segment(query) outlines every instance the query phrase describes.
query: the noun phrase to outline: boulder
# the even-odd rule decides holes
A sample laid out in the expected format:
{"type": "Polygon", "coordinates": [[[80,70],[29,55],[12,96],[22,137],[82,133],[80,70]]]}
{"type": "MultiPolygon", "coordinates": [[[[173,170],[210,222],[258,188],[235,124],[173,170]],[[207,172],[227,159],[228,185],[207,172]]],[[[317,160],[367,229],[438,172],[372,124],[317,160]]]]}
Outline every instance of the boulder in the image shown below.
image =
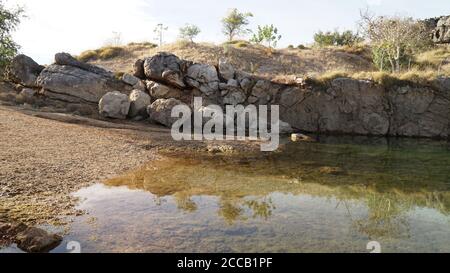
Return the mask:
{"type": "Polygon", "coordinates": [[[437,22],[436,28],[433,32],[433,41],[436,43],[450,43],[450,16],[442,16],[437,22]]]}
{"type": "Polygon", "coordinates": [[[222,78],[228,81],[229,80],[234,79],[235,75],[235,70],[233,66],[225,59],[221,58],[219,61],[219,71],[222,78]]]}
{"type": "Polygon", "coordinates": [[[148,116],[147,112],[147,108],[151,103],[151,97],[146,93],[139,90],[133,90],[130,95],[129,97],[130,105],[129,116],[133,118],[139,116],[143,117],[147,117],[148,116]]]}
{"type": "Polygon", "coordinates": [[[247,98],[245,94],[241,91],[232,91],[223,97],[223,104],[228,105],[233,105],[235,106],[239,104],[243,104],[245,102],[247,98]]]}
{"type": "Polygon", "coordinates": [[[102,116],[110,118],[121,119],[126,119],[129,112],[130,106],[130,102],[128,96],[117,91],[109,92],[102,97],[99,102],[99,112],[102,116]]]}
{"type": "Polygon", "coordinates": [[[134,89],[139,90],[143,92],[146,92],[147,90],[146,85],[143,81],[139,80],[133,87],[134,89]]]}
{"type": "Polygon", "coordinates": [[[67,53],[58,53],[56,54],[55,55],[55,64],[63,66],[69,66],[76,67],[89,72],[100,75],[104,77],[108,77],[113,78],[114,74],[111,72],[104,69],[100,67],[79,61],[76,59],[71,55],[67,53]]]}
{"type": "Polygon", "coordinates": [[[154,83],[151,88],[150,90],[150,94],[153,98],[160,99],[179,98],[183,95],[182,90],[168,86],[162,84],[156,83],[154,83]]]}
{"type": "Polygon", "coordinates": [[[48,252],[58,246],[62,242],[62,237],[58,235],[54,234],[50,234],[44,230],[38,228],[32,227],[28,227],[23,231],[19,233],[16,237],[16,242],[18,247],[22,250],[27,252],[36,253],[48,252]]]}
{"type": "Polygon", "coordinates": [[[132,86],[134,86],[140,82],[140,80],[139,78],[127,73],[125,73],[122,77],[122,81],[132,86]]]}
{"type": "Polygon", "coordinates": [[[176,56],[169,53],[161,52],[154,56],[149,58],[145,59],[143,67],[146,78],[155,81],[160,81],[166,84],[180,88],[184,88],[185,86],[183,79],[183,72],[185,68],[186,62],[182,61],[176,56]]]}
{"type": "Polygon", "coordinates": [[[45,67],[38,64],[32,59],[25,55],[21,54],[13,58],[9,71],[9,75],[15,83],[19,83],[25,86],[30,87],[38,87],[37,78],[41,72],[45,67]]]}
{"type": "Polygon", "coordinates": [[[210,65],[204,64],[192,64],[187,70],[186,79],[186,83],[190,86],[199,90],[207,96],[211,96],[219,91],[219,79],[217,71],[215,67],[210,65]]]}
{"type": "Polygon", "coordinates": [[[81,69],[80,67],[65,65],[50,65],[42,71],[37,80],[38,85],[42,87],[47,92],[56,93],[56,96],[68,98],[73,98],[72,101],[97,103],[106,93],[114,91],[120,91],[128,94],[132,91],[132,87],[113,77],[105,76],[105,73],[95,73],[88,70],[81,69]]]}
{"type": "Polygon", "coordinates": [[[171,115],[172,110],[175,106],[182,105],[187,105],[176,99],[170,98],[172,99],[159,99],[154,102],[149,106],[148,105],[147,111],[149,115],[151,120],[158,123],[163,125],[169,128],[173,125],[173,123],[179,119],[180,118],[172,118],[171,115]]]}
{"type": "Polygon", "coordinates": [[[250,92],[253,87],[254,84],[252,80],[248,78],[245,78],[240,81],[240,85],[243,90],[248,93],[249,92],[250,92]]]}
{"type": "Polygon", "coordinates": [[[140,59],[138,59],[133,65],[133,75],[138,78],[141,79],[145,79],[144,62],[144,60],[140,59]]]}
{"type": "Polygon", "coordinates": [[[265,80],[259,80],[253,88],[252,91],[251,95],[256,98],[258,99],[258,104],[264,105],[268,103],[271,99],[271,95],[270,90],[271,92],[272,87],[270,82],[265,80]]]}

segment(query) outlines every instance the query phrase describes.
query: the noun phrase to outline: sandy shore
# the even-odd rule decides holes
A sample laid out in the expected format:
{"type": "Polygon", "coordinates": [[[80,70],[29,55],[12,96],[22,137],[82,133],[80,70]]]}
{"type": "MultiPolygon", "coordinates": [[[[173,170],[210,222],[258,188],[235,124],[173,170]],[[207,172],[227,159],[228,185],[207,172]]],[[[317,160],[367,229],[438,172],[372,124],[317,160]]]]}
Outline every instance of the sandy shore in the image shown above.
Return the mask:
{"type": "MultiPolygon", "coordinates": [[[[77,200],[70,194],[81,188],[122,174],[128,170],[136,168],[149,161],[157,158],[160,150],[181,151],[189,150],[206,152],[209,145],[220,145],[224,143],[188,142],[174,142],[170,136],[170,131],[159,126],[143,123],[103,121],[65,114],[38,112],[18,107],[0,105],[0,219],[5,222],[22,222],[29,225],[46,224],[64,224],[70,216],[83,213],[75,210],[77,200]]],[[[230,144],[237,150],[253,149],[260,146],[256,143],[239,142],[230,144]]]]}
{"type": "Polygon", "coordinates": [[[60,217],[78,214],[74,209],[75,200],[70,193],[88,185],[119,174],[155,158],[155,152],[151,150],[151,139],[132,130],[122,129],[99,128],[85,125],[69,124],[28,115],[10,107],[0,107],[0,219],[10,221],[18,221],[30,224],[58,224],[65,220],[60,217]]]}

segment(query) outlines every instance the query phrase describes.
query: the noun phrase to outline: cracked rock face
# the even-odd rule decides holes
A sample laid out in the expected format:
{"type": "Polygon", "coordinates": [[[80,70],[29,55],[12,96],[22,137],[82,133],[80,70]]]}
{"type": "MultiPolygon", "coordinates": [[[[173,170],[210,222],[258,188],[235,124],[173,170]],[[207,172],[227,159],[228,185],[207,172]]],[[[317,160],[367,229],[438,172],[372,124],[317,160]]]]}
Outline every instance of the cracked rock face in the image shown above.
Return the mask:
{"type": "Polygon", "coordinates": [[[148,105],[147,111],[149,115],[151,120],[167,127],[171,128],[173,124],[179,119],[171,117],[172,109],[176,106],[184,106],[188,107],[187,105],[178,100],[172,98],[170,99],[159,99],[154,102],[149,106],[148,105]]]}
{"type": "Polygon", "coordinates": [[[211,96],[219,91],[219,79],[217,71],[215,67],[210,65],[204,64],[193,64],[187,69],[186,80],[189,86],[199,89],[203,93],[208,96],[211,96]]]}
{"type": "Polygon", "coordinates": [[[118,90],[127,93],[131,91],[132,87],[129,87],[124,83],[111,77],[107,77],[77,67],[65,65],[50,65],[42,71],[37,80],[38,85],[48,92],[55,93],[56,96],[60,96],[64,100],[72,100],[96,103],[107,93],[118,90]]]}
{"type": "Polygon", "coordinates": [[[100,99],[99,104],[99,112],[102,116],[110,118],[121,119],[126,119],[129,112],[130,106],[130,102],[128,96],[117,91],[113,91],[115,92],[110,92],[105,95],[100,99]]]}
{"type": "Polygon", "coordinates": [[[436,43],[450,43],[450,16],[445,16],[440,18],[437,22],[436,28],[433,32],[433,41],[436,43]]]}

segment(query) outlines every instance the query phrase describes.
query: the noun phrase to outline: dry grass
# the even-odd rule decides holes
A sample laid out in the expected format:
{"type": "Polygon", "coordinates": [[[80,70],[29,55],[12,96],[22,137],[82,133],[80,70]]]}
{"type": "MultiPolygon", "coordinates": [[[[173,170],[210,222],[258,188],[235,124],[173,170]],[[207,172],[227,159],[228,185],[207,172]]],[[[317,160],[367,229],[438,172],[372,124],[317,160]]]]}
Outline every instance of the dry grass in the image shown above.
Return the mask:
{"type": "Polygon", "coordinates": [[[417,69],[426,70],[435,70],[441,73],[446,75],[450,74],[450,45],[443,45],[436,48],[422,53],[416,56],[414,63],[414,65],[417,69]]]}
{"type": "Polygon", "coordinates": [[[124,55],[125,55],[126,51],[127,50],[123,47],[108,46],[95,50],[89,50],[82,53],[76,58],[79,60],[85,62],[99,60],[107,60],[124,55]]]}
{"type": "Polygon", "coordinates": [[[433,82],[439,77],[444,76],[450,76],[450,74],[441,74],[436,71],[428,70],[426,71],[413,70],[405,72],[399,73],[377,72],[364,72],[350,73],[346,71],[329,71],[319,76],[306,78],[312,84],[325,87],[330,85],[333,80],[339,78],[349,78],[361,80],[369,80],[387,87],[408,85],[419,86],[433,86],[433,82]]]}
{"type": "Polygon", "coordinates": [[[342,48],[332,48],[301,50],[284,49],[276,50],[271,50],[263,46],[255,45],[245,41],[235,41],[218,45],[207,43],[191,43],[183,41],[177,41],[176,43],[165,45],[161,47],[128,45],[122,48],[128,53],[109,59],[91,59],[91,63],[104,67],[113,71],[131,72],[132,65],[136,59],[143,58],[154,55],[158,52],[163,51],[170,52],[184,59],[200,63],[207,63],[213,65],[217,65],[220,58],[225,57],[238,69],[247,72],[254,73],[259,76],[272,79],[278,76],[290,75],[321,74],[331,70],[337,69],[351,72],[355,72],[363,70],[370,71],[374,70],[372,63],[364,57],[346,51],[342,48]]]}

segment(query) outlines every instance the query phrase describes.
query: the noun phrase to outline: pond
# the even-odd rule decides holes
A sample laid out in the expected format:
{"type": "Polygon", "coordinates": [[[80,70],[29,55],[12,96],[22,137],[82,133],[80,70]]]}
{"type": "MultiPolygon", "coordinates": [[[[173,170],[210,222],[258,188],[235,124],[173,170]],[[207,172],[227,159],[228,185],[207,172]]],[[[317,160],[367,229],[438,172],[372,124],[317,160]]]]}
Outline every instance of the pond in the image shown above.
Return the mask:
{"type": "MultiPolygon", "coordinates": [[[[168,155],[120,177],[81,190],[74,194],[81,198],[80,208],[89,214],[75,218],[64,242],[79,241],[83,252],[313,252],[369,252],[366,247],[370,241],[378,241],[383,252],[450,252],[450,151],[448,143],[428,140],[349,137],[326,137],[315,143],[292,143],[286,140],[279,152],[255,155],[251,154],[222,155],[188,154],[168,155]]],[[[64,243],[55,252],[66,252],[64,243]]]]}

